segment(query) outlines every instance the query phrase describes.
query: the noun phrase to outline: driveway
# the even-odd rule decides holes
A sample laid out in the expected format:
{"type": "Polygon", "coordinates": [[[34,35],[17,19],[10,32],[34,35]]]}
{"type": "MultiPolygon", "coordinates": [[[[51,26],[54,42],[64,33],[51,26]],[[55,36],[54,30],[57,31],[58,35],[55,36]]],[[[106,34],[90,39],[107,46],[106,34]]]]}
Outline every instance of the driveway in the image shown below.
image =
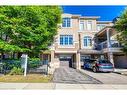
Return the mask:
{"type": "Polygon", "coordinates": [[[83,73],[88,75],[100,81],[104,84],[127,84],[127,76],[122,75],[114,73],[95,73],[90,70],[86,70],[83,69],[79,70],[83,73]]]}
{"type": "Polygon", "coordinates": [[[77,69],[70,68],[66,66],[62,66],[62,67],[56,69],[54,73],[53,79],[53,83],[63,83],[78,84],[99,84],[102,83],[97,80],[91,77],[86,74],[83,74],[76,70],[77,69]]]}

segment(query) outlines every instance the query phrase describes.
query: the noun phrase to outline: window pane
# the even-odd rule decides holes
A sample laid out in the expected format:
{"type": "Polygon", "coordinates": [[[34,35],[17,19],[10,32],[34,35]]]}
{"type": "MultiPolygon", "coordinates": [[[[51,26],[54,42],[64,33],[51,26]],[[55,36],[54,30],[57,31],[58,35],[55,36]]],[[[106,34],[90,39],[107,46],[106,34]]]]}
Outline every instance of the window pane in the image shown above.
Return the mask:
{"type": "Polygon", "coordinates": [[[88,36],[84,37],[84,46],[92,46],[92,38],[88,36]]]}
{"type": "Polygon", "coordinates": [[[97,25],[97,29],[98,31],[102,29],[101,28],[100,25],[97,25]]]}
{"type": "Polygon", "coordinates": [[[73,43],[73,37],[71,36],[69,36],[69,45],[72,45],[73,43]]]}
{"type": "Polygon", "coordinates": [[[84,30],[84,21],[80,21],[80,27],[79,25],[80,30],[84,30]]]}
{"type": "Polygon", "coordinates": [[[71,19],[69,18],[63,18],[62,28],[63,27],[70,27],[71,21],[71,19]]]}
{"type": "Polygon", "coordinates": [[[87,28],[87,30],[92,30],[92,21],[88,21],[87,28]]]}
{"type": "Polygon", "coordinates": [[[90,45],[91,47],[92,43],[91,38],[90,40],[89,38],[87,43],[89,47],[90,45]]]}
{"type": "Polygon", "coordinates": [[[87,39],[84,39],[84,46],[87,46],[87,39]]]}
{"type": "Polygon", "coordinates": [[[72,45],[73,43],[73,36],[71,35],[60,35],[60,45],[72,45]]]}
{"type": "Polygon", "coordinates": [[[104,25],[97,25],[97,29],[98,31],[104,28],[106,26],[104,25]]]}
{"type": "Polygon", "coordinates": [[[65,45],[68,45],[68,36],[65,36],[65,45]]]}
{"type": "Polygon", "coordinates": [[[67,27],[70,27],[70,18],[67,18],[67,27]]]}
{"type": "Polygon", "coordinates": [[[63,36],[60,36],[60,45],[61,45],[65,44],[64,43],[63,44],[64,40],[63,36]]]}

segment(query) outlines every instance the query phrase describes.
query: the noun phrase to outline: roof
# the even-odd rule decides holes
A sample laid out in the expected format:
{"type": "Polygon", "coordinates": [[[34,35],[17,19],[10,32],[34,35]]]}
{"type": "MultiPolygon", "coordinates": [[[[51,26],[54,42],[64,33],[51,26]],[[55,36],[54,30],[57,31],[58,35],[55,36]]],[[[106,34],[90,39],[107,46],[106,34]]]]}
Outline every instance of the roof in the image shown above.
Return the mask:
{"type": "Polygon", "coordinates": [[[99,19],[101,17],[99,16],[82,16],[79,18],[91,19],[99,19]]]}
{"type": "Polygon", "coordinates": [[[97,23],[105,24],[110,23],[112,23],[112,21],[97,21],[97,23]]]}
{"type": "Polygon", "coordinates": [[[99,16],[82,16],[78,14],[73,14],[65,13],[61,15],[64,17],[75,17],[87,19],[97,19],[101,17],[99,16]]]}

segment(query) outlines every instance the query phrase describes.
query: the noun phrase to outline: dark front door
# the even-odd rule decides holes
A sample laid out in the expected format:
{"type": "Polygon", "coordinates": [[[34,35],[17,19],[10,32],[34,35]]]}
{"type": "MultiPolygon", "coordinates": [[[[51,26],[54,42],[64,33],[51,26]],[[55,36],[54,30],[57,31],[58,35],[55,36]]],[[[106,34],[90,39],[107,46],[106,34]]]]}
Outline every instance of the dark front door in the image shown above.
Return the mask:
{"type": "Polygon", "coordinates": [[[60,67],[64,67],[62,66],[67,67],[72,67],[72,60],[70,59],[60,59],[60,67]]]}

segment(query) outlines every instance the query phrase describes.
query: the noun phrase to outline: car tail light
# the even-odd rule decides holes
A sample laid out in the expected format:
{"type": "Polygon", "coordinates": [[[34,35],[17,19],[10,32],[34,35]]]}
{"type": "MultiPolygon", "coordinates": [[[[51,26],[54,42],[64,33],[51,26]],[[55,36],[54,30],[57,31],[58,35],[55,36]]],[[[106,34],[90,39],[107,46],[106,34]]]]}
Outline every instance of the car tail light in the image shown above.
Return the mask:
{"type": "Polygon", "coordinates": [[[104,66],[101,64],[97,64],[97,66],[104,66]]]}

